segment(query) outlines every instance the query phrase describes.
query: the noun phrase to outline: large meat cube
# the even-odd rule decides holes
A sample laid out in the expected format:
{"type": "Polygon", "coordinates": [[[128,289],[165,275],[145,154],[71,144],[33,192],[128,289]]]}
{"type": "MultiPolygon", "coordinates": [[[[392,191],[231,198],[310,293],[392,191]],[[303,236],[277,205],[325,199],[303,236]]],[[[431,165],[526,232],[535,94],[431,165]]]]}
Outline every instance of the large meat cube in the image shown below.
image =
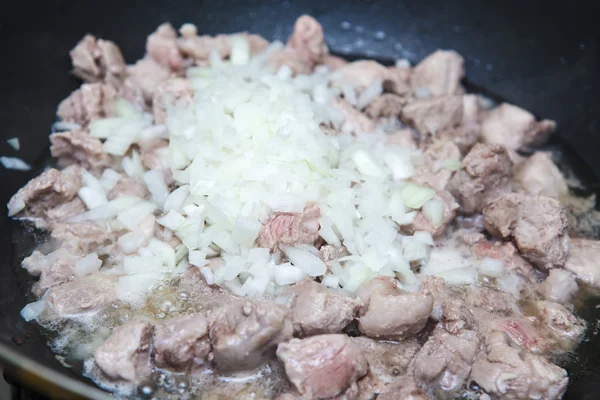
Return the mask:
{"type": "Polygon", "coordinates": [[[302,213],[278,213],[271,217],[262,227],[257,241],[259,246],[273,249],[279,245],[293,246],[299,244],[314,244],[318,237],[320,211],[318,205],[312,205],[306,207],[302,213]]]}
{"type": "MultiPolygon", "coordinates": [[[[570,301],[574,294],[576,294],[578,290],[578,285],[572,273],[562,269],[552,269],[547,277],[540,286],[540,291],[546,300],[562,303],[566,303],[570,301]]],[[[576,240],[571,240],[570,255],[565,266],[566,269],[575,251],[576,253],[576,240]]]]}
{"type": "Polygon", "coordinates": [[[50,288],[73,279],[73,272],[75,263],[81,258],[79,254],[73,254],[62,248],[48,254],[44,255],[38,251],[34,251],[31,255],[23,260],[22,265],[31,275],[40,277],[34,286],[32,290],[36,295],[40,296],[46,292],[50,288]]]}
{"type": "Polygon", "coordinates": [[[138,106],[144,106],[147,102],[149,105],[152,101],[154,90],[163,82],[169,79],[171,73],[169,69],[163,66],[151,58],[146,58],[138,61],[133,65],[127,67],[127,77],[124,84],[123,92],[122,96],[132,103],[138,106]],[[143,98],[140,101],[139,97],[143,98]]]}
{"type": "Polygon", "coordinates": [[[568,187],[564,177],[552,160],[551,154],[546,152],[536,152],[524,161],[516,165],[513,172],[514,180],[522,189],[526,193],[532,195],[540,195],[552,197],[559,197],[568,193],[568,187]]]}
{"type": "Polygon", "coordinates": [[[312,17],[307,15],[302,15],[296,20],[292,34],[288,40],[287,47],[294,50],[301,58],[309,61],[314,65],[322,63],[324,59],[324,56],[328,54],[328,49],[325,40],[322,25],[312,17]]]}
{"type": "Polygon", "coordinates": [[[556,198],[540,196],[529,196],[516,193],[512,193],[503,196],[490,204],[484,211],[486,229],[493,235],[506,239],[513,238],[516,245],[523,257],[539,267],[548,269],[563,266],[566,261],[569,250],[569,238],[567,230],[568,224],[565,209],[556,198]]]}
{"type": "Polygon", "coordinates": [[[546,335],[560,348],[565,351],[570,350],[582,340],[585,333],[586,325],[585,321],[571,313],[565,306],[554,302],[539,300],[533,302],[533,306],[538,319],[538,326],[542,326],[546,335]]]}
{"type": "Polygon", "coordinates": [[[423,136],[430,135],[434,135],[445,130],[453,128],[459,125],[462,119],[463,113],[463,104],[461,96],[444,96],[414,100],[405,105],[402,109],[401,120],[415,129],[423,136]]]}
{"type": "Polygon", "coordinates": [[[509,242],[498,242],[492,243],[485,240],[480,240],[471,247],[473,255],[481,259],[490,258],[501,260],[506,271],[509,271],[515,273],[522,278],[529,284],[534,285],[537,283],[537,279],[536,272],[531,264],[521,256],[513,244],[509,242]]]}
{"type": "Polygon", "coordinates": [[[104,307],[117,300],[116,285],[116,277],[100,273],[97,273],[78,278],[70,282],[64,283],[49,290],[48,295],[46,296],[49,306],[61,316],[74,316],[86,313],[94,313],[104,308],[104,307]]]}
{"type": "Polygon", "coordinates": [[[542,141],[550,134],[554,132],[556,128],[556,124],[554,121],[544,120],[537,122],[534,116],[527,111],[511,104],[504,103],[490,111],[483,116],[481,128],[483,141],[489,144],[500,144],[511,150],[517,150],[528,146],[537,144],[542,141]]]}
{"type": "Polygon", "coordinates": [[[85,168],[100,172],[111,164],[111,157],[103,151],[102,143],[98,138],[90,136],[87,132],[80,130],[75,130],[71,131],[54,133],[50,135],[50,140],[51,144],[50,149],[52,157],[57,158],[60,165],[63,167],[73,164],[78,164],[85,168]]]}
{"type": "Polygon", "coordinates": [[[344,116],[344,121],[341,127],[341,132],[352,133],[369,133],[374,131],[376,127],[375,122],[350,104],[346,100],[339,98],[335,98],[332,102],[332,106],[338,109],[344,116]]]}
{"type": "Polygon", "coordinates": [[[149,192],[146,184],[142,181],[126,176],[122,176],[117,182],[114,187],[110,190],[107,196],[108,200],[112,200],[122,196],[133,196],[138,197],[143,199],[149,197],[149,192]]]}
{"type": "Polygon", "coordinates": [[[73,253],[88,254],[95,251],[99,256],[107,255],[111,256],[113,248],[116,244],[116,240],[119,234],[110,230],[106,227],[99,226],[93,223],[85,222],[83,223],[57,223],[53,228],[51,235],[53,239],[57,240],[61,247],[68,249],[73,253]]]}
{"type": "Polygon", "coordinates": [[[423,185],[426,185],[440,191],[445,190],[454,172],[454,168],[452,168],[451,163],[459,163],[461,159],[461,155],[460,150],[456,144],[448,140],[434,140],[423,153],[422,159],[415,166],[415,175],[412,180],[423,185]]]}
{"type": "Polygon", "coordinates": [[[169,107],[184,107],[190,105],[193,100],[193,92],[188,80],[181,78],[172,78],[160,84],[154,88],[152,102],[154,121],[157,124],[163,124],[167,116],[167,111],[169,107]]]}
{"type": "Polygon", "coordinates": [[[404,225],[401,228],[403,232],[410,234],[419,231],[425,231],[431,233],[432,237],[437,237],[441,235],[445,232],[446,228],[454,218],[459,207],[454,198],[448,191],[438,191],[431,201],[437,202],[442,205],[443,209],[442,214],[442,218],[440,222],[435,224],[425,216],[422,210],[418,211],[414,219],[410,224],[404,225]]]}
{"type": "Polygon", "coordinates": [[[568,383],[567,371],[551,363],[544,357],[532,354],[513,345],[503,332],[493,331],[486,336],[484,349],[478,356],[472,368],[471,377],[484,391],[494,397],[510,400],[532,399],[549,400],[561,399],[565,391],[568,383]]]}
{"type": "Polygon", "coordinates": [[[454,391],[460,389],[471,372],[471,366],[479,348],[479,341],[475,332],[466,330],[459,335],[453,335],[438,327],[424,345],[413,361],[412,366],[415,379],[425,385],[429,385],[447,391],[454,391]]]}
{"type": "Polygon", "coordinates": [[[462,96],[463,104],[463,114],[461,122],[457,127],[443,131],[439,136],[441,140],[449,140],[453,142],[459,147],[461,152],[466,154],[478,140],[481,134],[480,119],[481,109],[480,98],[476,95],[468,94],[462,96]]]}
{"type": "Polygon", "coordinates": [[[594,288],[600,288],[600,263],[597,261],[600,260],[600,241],[577,238],[573,238],[570,242],[569,256],[564,266],[564,269],[574,274],[580,282],[594,288]]]}
{"type": "Polygon", "coordinates": [[[293,339],[289,342],[280,344],[277,349],[277,356],[284,364],[287,376],[295,388],[304,398],[317,399],[326,399],[339,395],[356,386],[356,381],[368,373],[368,367],[367,361],[357,345],[353,343],[348,336],[340,334],[315,336],[305,339],[293,339]]]}
{"type": "Polygon", "coordinates": [[[295,332],[300,335],[305,336],[309,336],[327,333],[338,333],[353,320],[359,307],[359,302],[340,292],[334,291],[317,282],[311,281],[305,281],[295,286],[294,289],[298,293],[293,306],[293,323],[295,332]]]}
{"type": "Polygon", "coordinates": [[[428,394],[422,389],[418,385],[414,378],[410,376],[402,376],[397,379],[391,384],[385,388],[383,392],[377,396],[377,400],[429,400],[430,398],[428,394]]]}
{"type": "Polygon", "coordinates": [[[261,364],[275,349],[278,344],[291,339],[293,332],[292,321],[287,311],[284,307],[271,303],[264,303],[248,300],[241,300],[214,312],[214,320],[211,325],[210,336],[213,348],[214,360],[217,367],[222,370],[240,370],[253,368],[261,364]]]}
{"type": "Polygon", "coordinates": [[[116,90],[110,85],[102,83],[91,83],[81,85],[81,87],[73,92],[59,104],[57,111],[57,115],[61,120],[78,124],[83,127],[93,120],[108,117],[113,115],[115,111],[114,104],[117,94],[116,90]]]}
{"type": "Polygon", "coordinates": [[[154,351],[156,364],[160,367],[174,368],[178,370],[188,370],[196,366],[203,365],[206,361],[211,350],[209,338],[209,321],[204,315],[198,314],[192,314],[171,318],[166,320],[161,324],[156,326],[154,337],[154,351]]]}
{"type": "Polygon", "coordinates": [[[432,96],[441,96],[459,94],[463,92],[461,81],[464,75],[464,60],[456,51],[451,51],[437,50],[419,63],[413,70],[411,82],[414,89],[425,90],[432,96]]]}
{"type": "Polygon", "coordinates": [[[402,108],[406,103],[406,99],[397,95],[390,93],[385,93],[372,100],[370,104],[365,109],[365,114],[372,119],[376,119],[382,117],[396,117],[400,115],[402,108]]]}
{"type": "Polygon", "coordinates": [[[94,360],[96,364],[105,375],[118,381],[123,381],[129,383],[135,383],[140,381],[150,375],[151,371],[150,360],[150,354],[152,334],[153,328],[151,324],[145,321],[137,320],[118,327],[114,329],[111,335],[96,351],[94,355],[94,360]]]}
{"type": "Polygon", "coordinates": [[[504,147],[496,145],[489,146],[482,144],[475,144],[471,150],[462,161],[462,167],[453,177],[449,185],[449,189],[461,205],[461,209],[464,213],[471,214],[480,211],[492,201],[498,198],[501,194],[509,192],[509,179],[512,163],[504,147]]]}
{"type": "Polygon", "coordinates": [[[113,42],[100,39],[96,39],[93,35],[87,34],[83,38],[69,53],[72,61],[74,75],[87,82],[94,82],[103,81],[115,87],[117,87],[121,85],[125,76],[126,65],[122,54],[118,46],[113,42]]]}
{"type": "Polygon", "coordinates": [[[164,67],[168,68],[173,71],[179,71],[183,66],[183,57],[177,44],[177,33],[170,23],[164,23],[158,27],[156,31],[149,35],[146,42],[146,51],[148,56],[164,67]]]}

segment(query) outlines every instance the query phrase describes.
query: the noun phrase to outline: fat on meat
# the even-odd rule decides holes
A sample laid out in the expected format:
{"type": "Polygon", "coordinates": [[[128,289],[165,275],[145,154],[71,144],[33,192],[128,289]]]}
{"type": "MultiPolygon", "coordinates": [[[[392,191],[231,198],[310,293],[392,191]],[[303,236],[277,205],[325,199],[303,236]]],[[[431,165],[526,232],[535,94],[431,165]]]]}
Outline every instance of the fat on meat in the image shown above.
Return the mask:
{"type": "Polygon", "coordinates": [[[74,164],[80,165],[84,168],[98,173],[110,165],[112,161],[110,155],[104,152],[101,141],[97,138],[89,135],[88,132],[80,130],[71,130],[73,131],[59,132],[50,135],[50,140],[51,144],[50,149],[51,155],[58,160],[60,166],[65,167],[74,164]]]}
{"type": "Polygon", "coordinates": [[[367,361],[360,349],[348,336],[342,334],[317,335],[306,339],[293,339],[288,342],[280,344],[277,349],[277,358],[283,362],[288,379],[303,398],[318,399],[328,399],[350,390],[356,391],[357,386],[356,381],[366,375],[369,370],[367,361]]]}
{"type": "Polygon", "coordinates": [[[521,191],[531,195],[539,195],[559,198],[564,195],[568,194],[568,187],[564,177],[553,161],[550,152],[535,152],[535,153],[520,163],[516,164],[513,170],[513,179],[521,191]]]}
{"type": "Polygon", "coordinates": [[[67,317],[98,312],[117,300],[117,282],[116,277],[100,273],[94,273],[62,284],[54,287],[49,290],[46,297],[49,306],[60,316],[67,317]]]}
{"type": "Polygon", "coordinates": [[[273,249],[279,245],[292,246],[299,244],[314,244],[318,237],[320,211],[318,205],[308,205],[302,213],[277,213],[270,218],[261,228],[257,242],[259,246],[273,249]]]}
{"type": "Polygon", "coordinates": [[[92,83],[97,82],[104,82],[118,88],[122,83],[125,76],[126,66],[125,61],[120,49],[114,42],[106,40],[98,39],[94,35],[87,34],[82,39],[70,52],[71,61],[73,66],[73,74],[86,82],[92,83]]]}
{"type": "Polygon", "coordinates": [[[437,50],[424,59],[414,67],[412,72],[411,83],[414,90],[426,90],[429,95],[433,97],[462,94],[464,90],[461,85],[461,81],[465,74],[464,67],[464,60],[461,55],[454,51],[437,50]]]}
{"type": "Polygon", "coordinates": [[[207,362],[211,349],[209,335],[209,321],[203,314],[191,314],[170,318],[155,327],[153,347],[154,351],[154,359],[157,367],[173,368],[177,370],[190,371],[194,366],[198,367],[203,365],[207,362]]]}
{"type": "Polygon", "coordinates": [[[417,99],[409,102],[403,107],[400,117],[401,121],[412,127],[422,136],[435,135],[449,129],[455,128],[461,123],[463,116],[463,102],[461,96],[454,95],[417,99]]]}
{"type": "Polygon", "coordinates": [[[495,236],[505,239],[513,239],[522,256],[540,268],[548,269],[564,266],[569,253],[568,223],[564,206],[555,198],[540,196],[529,196],[517,193],[510,193],[496,200],[486,207],[484,211],[486,230],[495,236]]]}
{"type": "Polygon", "coordinates": [[[117,91],[113,86],[103,83],[85,83],[78,89],[73,92],[58,105],[57,112],[57,117],[63,121],[75,123],[83,127],[97,119],[113,116],[115,112],[114,103],[117,97],[117,91]]]}
{"type": "Polygon", "coordinates": [[[600,241],[580,238],[574,238],[570,240],[569,256],[563,268],[574,275],[581,284],[594,288],[600,288],[600,263],[597,261],[600,260],[600,241]]]}

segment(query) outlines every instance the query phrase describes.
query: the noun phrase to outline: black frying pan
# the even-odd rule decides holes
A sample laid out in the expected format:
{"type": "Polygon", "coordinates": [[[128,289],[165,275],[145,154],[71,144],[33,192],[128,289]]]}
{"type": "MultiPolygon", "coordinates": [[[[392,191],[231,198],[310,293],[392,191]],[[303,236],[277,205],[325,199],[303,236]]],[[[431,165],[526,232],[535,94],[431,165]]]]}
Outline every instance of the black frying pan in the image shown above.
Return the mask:
{"type": "MultiPolygon", "coordinates": [[[[561,166],[574,170],[592,192],[600,188],[600,149],[597,44],[598,29],[592,2],[507,0],[494,2],[465,0],[395,1],[374,0],[366,1],[303,0],[295,1],[252,1],[70,0],[0,2],[0,155],[18,156],[39,168],[46,159],[50,124],[54,121],[57,103],[80,84],[69,73],[68,52],[86,32],[115,41],[121,47],[129,63],[143,56],[145,38],[160,22],[171,21],[176,27],[185,22],[194,22],[202,33],[212,34],[245,30],[259,33],[269,39],[286,40],[296,17],[304,13],[311,14],[323,24],[330,49],[343,56],[366,56],[389,62],[397,58],[408,58],[414,63],[437,48],[456,49],[466,58],[467,87],[516,104],[544,117],[558,121],[559,133],[548,145],[561,157],[561,166]],[[5,138],[19,136],[23,149],[16,154],[5,142],[5,138]]],[[[35,326],[20,319],[19,311],[28,301],[29,278],[19,267],[19,262],[33,243],[32,235],[23,232],[19,225],[7,219],[4,204],[34,173],[8,171],[0,167],[1,197],[0,234],[0,363],[21,383],[35,387],[54,398],[100,397],[102,393],[93,389],[92,384],[61,365],[46,346],[46,338],[35,326]]],[[[566,399],[596,399],[600,388],[600,339],[591,334],[567,366],[571,380],[566,399]]],[[[591,299],[579,313],[588,320],[600,317],[591,299]]]]}

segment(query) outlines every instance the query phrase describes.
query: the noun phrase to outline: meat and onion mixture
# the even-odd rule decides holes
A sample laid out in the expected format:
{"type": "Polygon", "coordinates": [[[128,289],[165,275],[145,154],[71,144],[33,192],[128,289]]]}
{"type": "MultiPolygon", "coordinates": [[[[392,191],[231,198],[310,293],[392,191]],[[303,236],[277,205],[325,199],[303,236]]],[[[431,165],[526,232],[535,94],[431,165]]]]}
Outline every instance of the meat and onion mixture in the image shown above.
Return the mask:
{"type": "Polygon", "coordinates": [[[321,25],[311,16],[300,16],[287,43],[270,42],[255,34],[200,35],[193,24],[185,24],[177,31],[167,22],[147,37],[145,57],[128,66],[117,44],[88,34],[70,52],[74,73],[84,83],[59,104],[50,150],[57,162],[16,193],[8,204],[9,214],[48,232],[49,242],[22,261],[22,267],[38,278],[31,291],[39,299],[22,309],[22,316],[58,333],[51,344],[64,360],[81,360],[85,375],[106,390],[131,398],[266,399],[482,399],[560,399],[568,386],[567,371],[554,363],[581,343],[587,324],[574,314],[573,299],[581,290],[600,287],[600,242],[574,236],[564,204],[569,195],[568,184],[549,153],[531,150],[556,130],[554,121],[540,120],[513,104],[498,104],[463,89],[464,59],[454,51],[438,50],[413,67],[404,59],[389,67],[367,59],[350,62],[329,53],[321,25]]]}

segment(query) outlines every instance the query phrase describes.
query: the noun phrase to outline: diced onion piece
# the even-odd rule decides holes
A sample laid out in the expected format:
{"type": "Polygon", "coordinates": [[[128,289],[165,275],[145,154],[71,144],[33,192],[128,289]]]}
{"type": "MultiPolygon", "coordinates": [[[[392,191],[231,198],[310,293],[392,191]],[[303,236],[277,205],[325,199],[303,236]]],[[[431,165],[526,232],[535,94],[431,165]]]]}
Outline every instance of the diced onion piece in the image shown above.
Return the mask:
{"type": "Polygon", "coordinates": [[[169,189],[165,182],[163,172],[156,170],[151,170],[144,173],[143,178],[152,196],[153,201],[157,203],[161,207],[164,205],[165,201],[169,194],[169,189]]]}
{"type": "Polygon", "coordinates": [[[147,247],[155,256],[162,260],[165,265],[171,270],[175,268],[176,264],[175,250],[168,244],[155,238],[152,238],[149,243],[147,247]]]}
{"type": "Polygon", "coordinates": [[[260,231],[261,225],[256,219],[241,217],[241,216],[236,219],[233,229],[232,234],[232,239],[243,247],[248,248],[252,247],[260,231]]]}
{"type": "Polygon", "coordinates": [[[434,242],[431,233],[426,231],[418,231],[413,234],[412,238],[421,242],[427,245],[432,246],[434,245],[434,242]]]}
{"type": "Polygon", "coordinates": [[[297,283],[303,280],[306,274],[299,268],[288,263],[285,264],[281,264],[275,267],[274,276],[275,274],[275,282],[279,285],[288,285],[297,283]]]}
{"type": "Polygon", "coordinates": [[[390,198],[389,209],[389,215],[391,216],[392,220],[401,225],[402,225],[405,220],[406,209],[405,206],[404,201],[402,197],[401,190],[395,189],[392,193],[390,198]]]}
{"type": "Polygon", "coordinates": [[[128,256],[123,259],[123,269],[126,274],[132,274],[153,272],[157,272],[161,270],[164,266],[162,260],[157,257],[151,256],[128,256]]]}
{"type": "Polygon", "coordinates": [[[131,154],[131,157],[124,157],[121,162],[121,165],[126,174],[130,177],[135,178],[140,178],[143,176],[145,169],[142,163],[138,152],[134,150],[131,154]]]}
{"type": "Polygon", "coordinates": [[[182,209],[183,205],[189,194],[189,185],[185,185],[179,187],[169,194],[165,201],[164,205],[163,210],[168,213],[172,210],[179,211],[182,209]]]}
{"type": "Polygon", "coordinates": [[[437,170],[441,169],[445,169],[451,171],[455,171],[459,170],[462,166],[462,165],[461,161],[454,159],[447,159],[445,160],[441,160],[437,162],[436,163],[436,168],[437,170]]]}
{"type": "Polygon", "coordinates": [[[150,272],[146,273],[142,273],[123,276],[120,277],[117,284],[117,298],[122,301],[129,303],[139,303],[144,300],[150,289],[161,279],[162,275],[156,272],[150,272]]]}
{"type": "Polygon", "coordinates": [[[410,208],[417,209],[421,208],[425,202],[431,199],[435,196],[435,190],[412,183],[408,181],[401,190],[400,194],[405,205],[410,208]]]}
{"type": "Polygon", "coordinates": [[[5,141],[15,150],[18,151],[20,150],[20,143],[19,138],[15,137],[14,138],[10,138],[5,141]]]}
{"type": "Polygon", "coordinates": [[[408,262],[416,261],[425,259],[428,255],[428,251],[427,246],[423,241],[415,240],[411,238],[405,238],[404,242],[404,246],[403,257],[408,262]]]}
{"type": "Polygon", "coordinates": [[[429,220],[433,227],[437,229],[441,226],[443,222],[444,212],[444,204],[441,200],[437,199],[432,199],[425,202],[422,207],[422,212],[425,217],[429,220]]]}
{"type": "Polygon", "coordinates": [[[35,319],[45,310],[46,306],[46,301],[42,299],[28,304],[22,309],[20,313],[23,318],[28,322],[35,319]]]}
{"type": "Polygon", "coordinates": [[[322,284],[323,284],[328,287],[334,288],[338,288],[340,283],[340,278],[339,276],[331,275],[326,275],[322,280],[322,284]]]}
{"type": "Polygon", "coordinates": [[[78,190],[78,196],[83,202],[86,206],[90,210],[103,205],[107,203],[107,199],[105,193],[98,191],[86,186],[85,186],[78,190]]]}
{"type": "Polygon", "coordinates": [[[312,253],[304,248],[298,247],[282,246],[282,251],[291,262],[295,266],[299,268],[307,274],[311,276],[319,276],[324,274],[327,269],[325,263],[312,253]]]}
{"type": "Polygon", "coordinates": [[[250,46],[249,41],[247,35],[240,34],[238,35],[232,35],[230,39],[231,47],[231,51],[230,60],[233,65],[247,65],[250,60],[250,46]]]}
{"type": "Polygon", "coordinates": [[[380,177],[384,176],[384,171],[367,151],[363,149],[359,149],[352,155],[352,159],[358,171],[362,174],[368,176],[380,177]]]}
{"type": "Polygon", "coordinates": [[[380,96],[383,92],[382,80],[375,80],[368,86],[363,90],[358,98],[357,103],[357,108],[362,109],[372,102],[376,97],[380,96]]]}
{"type": "Polygon", "coordinates": [[[479,273],[486,276],[497,278],[503,274],[504,270],[504,264],[502,260],[486,257],[479,263],[479,273]]]}
{"type": "Polygon", "coordinates": [[[87,255],[81,259],[76,262],[74,268],[74,276],[79,277],[84,276],[90,274],[99,270],[102,265],[102,260],[99,259],[97,253],[94,252],[87,255]]]}
{"type": "Polygon", "coordinates": [[[132,134],[114,134],[109,136],[103,144],[103,148],[106,153],[117,156],[122,156],[126,154],[130,146],[135,142],[136,136],[132,134]]]}
{"type": "Polygon", "coordinates": [[[415,171],[412,162],[408,159],[398,154],[392,153],[388,153],[384,155],[384,160],[386,164],[391,171],[394,180],[407,179],[415,175],[415,171]]]}
{"type": "Polygon", "coordinates": [[[442,271],[435,274],[444,279],[445,283],[449,285],[458,285],[465,284],[474,285],[477,280],[477,269],[470,267],[463,268],[459,268],[442,271]]]}
{"type": "Polygon", "coordinates": [[[208,260],[206,258],[207,254],[203,251],[197,250],[191,250],[193,251],[189,251],[189,262],[193,265],[200,267],[201,267],[208,264],[208,260]]]}
{"type": "Polygon", "coordinates": [[[118,172],[113,169],[107,168],[103,172],[101,177],[99,181],[105,192],[108,192],[113,189],[116,184],[120,180],[121,176],[118,172]]]}
{"type": "Polygon", "coordinates": [[[139,224],[144,220],[147,216],[152,214],[155,208],[154,204],[147,201],[140,201],[132,207],[123,211],[119,212],[117,219],[123,226],[132,231],[137,229],[139,224]]]}
{"type": "Polygon", "coordinates": [[[372,270],[368,267],[363,265],[355,265],[351,270],[348,278],[345,283],[343,287],[344,291],[350,293],[354,293],[359,289],[361,285],[368,281],[374,274],[372,270]]]}
{"type": "Polygon", "coordinates": [[[31,168],[26,162],[19,158],[15,157],[9,157],[1,156],[0,159],[0,163],[7,169],[26,171],[30,170],[31,168]]]}
{"type": "Polygon", "coordinates": [[[116,111],[117,116],[123,118],[140,116],[140,111],[132,104],[123,98],[117,98],[114,103],[115,113],[116,111]]]}
{"type": "Polygon", "coordinates": [[[185,218],[175,210],[171,210],[165,215],[157,219],[157,222],[161,225],[166,227],[174,231],[185,222],[185,218]]]}
{"type": "Polygon", "coordinates": [[[149,237],[141,232],[129,232],[124,235],[120,236],[117,241],[119,248],[126,254],[130,254],[134,253],[141,247],[145,246],[149,241],[149,237]]]}
{"type": "Polygon", "coordinates": [[[356,95],[356,93],[353,87],[347,84],[342,84],[341,87],[342,93],[344,97],[345,100],[350,104],[354,106],[356,106],[358,102],[356,95]]]}
{"type": "Polygon", "coordinates": [[[15,215],[24,209],[25,209],[25,203],[21,196],[17,196],[14,201],[8,204],[8,216],[13,216],[15,215]]]}

